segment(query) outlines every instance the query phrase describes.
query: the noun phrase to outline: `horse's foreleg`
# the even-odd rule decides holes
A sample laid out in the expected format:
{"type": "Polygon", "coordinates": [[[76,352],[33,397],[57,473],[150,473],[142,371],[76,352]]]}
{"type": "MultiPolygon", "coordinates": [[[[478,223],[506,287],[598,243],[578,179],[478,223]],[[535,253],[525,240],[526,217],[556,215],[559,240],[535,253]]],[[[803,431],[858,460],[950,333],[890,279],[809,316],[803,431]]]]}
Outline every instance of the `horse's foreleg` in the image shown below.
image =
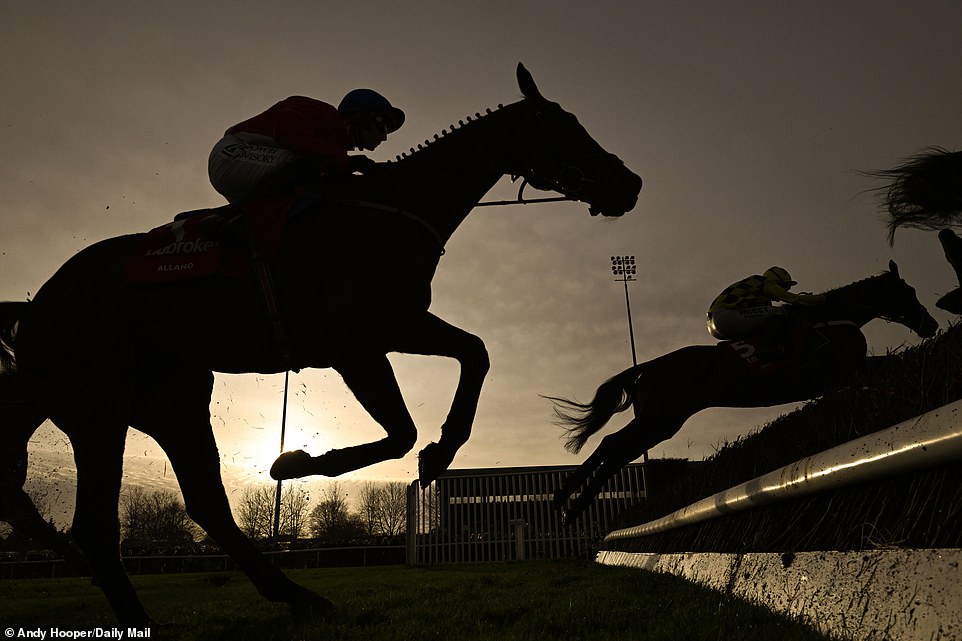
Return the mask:
{"type": "Polygon", "coordinates": [[[151,620],[139,599],[122,564],[119,550],[120,532],[118,509],[126,431],[126,427],[115,424],[103,426],[90,424],[79,426],[59,425],[71,438],[77,469],[77,493],[72,535],[89,562],[92,570],[121,625],[142,627],[150,624],[151,620]]]}
{"type": "Polygon", "coordinates": [[[188,515],[216,541],[247,575],[262,596],[271,601],[288,603],[296,609],[309,611],[315,614],[325,614],[333,609],[333,604],[325,598],[295,583],[258,551],[249,538],[243,534],[233,518],[220,473],[218,452],[209,423],[171,426],[167,428],[178,432],[161,434],[158,440],[172,464],[183,494],[188,515]]]}
{"type": "MultiPolygon", "coordinates": [[[[385,322],[377,340],[378,347],[385,353],[391,352],[452,357],[460,363],[461,373],[450,410],[442,426],[440,441],[428,445],[419,455],[419,476],[421,484],[425,487],[447,469],[461,445],[467,441],[477,408],[483,381],[490,365],[484,343],[477,337],[445,322],[431,314],[425,312],[411,317],[393,318],[385,322]]],[[[415,426],[405,406],[389,363],[383,353],[372,357],[369,343],[364,350],[354,354],[348,346],[334,365],[362,404],[389,434],[386,438],[376,442],[329,452],[315,458],[302,451],[284,453],[275,462],[270,472],[274,479],[294,478],[314,474],[336,475],[380,461],[402,456],[413,447],[416,437],[415,426]]]]}
{"type": "Polygon", "coordinates": [[[417,437],[416,427],[407,409],[390,363],[385,355],[356,355],[334,366],[362,406],[387,431],[387,436],[379,441],[333,450],[314,458],[301,451],[284,453],[275,462],[270,472],[275,479],[295,478],[316,474],[332,477],[389,459],[401,458],[413,448],[417,437]]]}
{"type": "Polygon", "coordinates": [[[952,313],[962,313],[962,241],[951,229],[944,229],[938,233],[938,237],[943,248],[946,259],[955,272],[960,286],[943,296],[936,302],[936,306],[952,313]]]}
{"type": "Polygon", "coordinates": [[[166,453],[173,467],[183,494],[188,515],[214,539],[248,576],[261,594],[269,600],[283,602],[319,613],[329,611],[333,606],[328,600],[296,584],[268,560],[241,531],[234,520],[220,474],[219,455],[210,422],[209,407],[213,378],[209,372],[178,371],[160,373],[140,386],[136,400],[136,413],[133,425],[154,438],[166,453]]]}
{"type": "Polygon", "coordinates": [[[451,407],[441,429],[441,436],[437,443],[431,443],[419,453],[419,479],[422,489],[426,487],[448,468],[458,450],[469,439],[484,380],[490,365],[487,351],[481,339],[426,312],[415,321],[406,325],[406,331],[397,334],[393,343],[393,351],[413,354],[446,356],[457,360],[461,368],[460,376],[451,407]]]}

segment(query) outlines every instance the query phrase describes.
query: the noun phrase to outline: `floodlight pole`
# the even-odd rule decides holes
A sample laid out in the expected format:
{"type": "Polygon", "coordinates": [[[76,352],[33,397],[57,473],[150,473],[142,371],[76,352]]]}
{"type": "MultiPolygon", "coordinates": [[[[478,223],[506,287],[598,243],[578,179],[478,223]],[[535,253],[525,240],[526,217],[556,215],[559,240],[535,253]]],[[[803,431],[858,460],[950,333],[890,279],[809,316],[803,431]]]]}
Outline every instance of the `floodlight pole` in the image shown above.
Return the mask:
{"type": "MultiPolygon", "coordinates": [[[[628,282],[637,280],[633,277],[636,273],[636,264],[634,255],[628,256],[611,256],[611,266],[612,272],[624,285],[629,335],[632,355],[632,362],[634,367],[637,367],[637,361],[628,288],[628,282]]],[[[642,471],[646,494],[648,490],[647,479],[644,467],[642,471]]],[[[647,465],[648,459],[648,451],[643,452],[643,460],[647,465]]]]}
{"type": "Polygon", "coordinates": [[[617,276],[616,280],[623,282],[624,286],[629,336],[633,366],[637,366],[637,360],[630,305],[628,286],[628,281],[635,281],[634,275],[636,272],[635,256],[611,256],[611,267],[613,275],[617,276]]]}
{"type": "MultiPolygon", "coordinates": [[[[286,370],[284,384],[284,392],[280,441],[280,453],[284,454],[287,411],[288,399],[289,376],[290,372],[286,370]]],[[[281,505],[282,481],[278,480],[276,485],[275,502],[273,529],[273,541],[279,542],[280,513],[281,505]]]]}

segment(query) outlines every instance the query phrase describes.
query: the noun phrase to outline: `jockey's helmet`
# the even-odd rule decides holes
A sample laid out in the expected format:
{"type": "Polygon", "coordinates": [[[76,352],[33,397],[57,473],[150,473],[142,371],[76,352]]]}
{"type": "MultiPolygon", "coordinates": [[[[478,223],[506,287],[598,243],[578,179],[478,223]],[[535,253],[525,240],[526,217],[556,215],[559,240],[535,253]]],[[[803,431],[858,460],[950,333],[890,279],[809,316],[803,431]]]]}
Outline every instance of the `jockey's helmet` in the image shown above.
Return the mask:
{"type": "Polygon", "coordinates": [[[783,268],[777,266],[773,266],[764,272],[763,276],[767,279],[773,280],[784,288],[788,288],[797,284],[797,282],[792,279],[788,271],[783,268]]]}
{"type": "Polygon", "coordinates": [[[395,107],[383,96],[374,90],[361,88],[353,90],[346,94],[338,106],[338,111],[345,116],[349,116],[357,114],[370,113],[382,118],[386,126],[386,133],[392,133],[402,126],[406,117],[402,110],[395,107]]]}

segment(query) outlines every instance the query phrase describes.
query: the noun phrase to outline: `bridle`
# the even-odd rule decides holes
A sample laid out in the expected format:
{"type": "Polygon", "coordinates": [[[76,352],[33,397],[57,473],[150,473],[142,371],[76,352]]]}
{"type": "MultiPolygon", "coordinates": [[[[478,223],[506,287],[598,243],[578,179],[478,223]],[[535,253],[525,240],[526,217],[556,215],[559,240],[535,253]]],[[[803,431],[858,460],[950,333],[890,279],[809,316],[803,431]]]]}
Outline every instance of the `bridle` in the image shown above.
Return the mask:
{"type": "Polygon", "coordinates": [[[917,333],[922,329],[925,320],[928,315],[927,310],[919,303],[913,310],[904,312],[899,314],[889,314],[879,315],[878,318],[888,322],[892,322],[903,325],[908,328],[917,333]]]}
{"type": "MultiPolygon", "coordinates": [[[[908,306],[902,305],[900,310],[886,313],[882,313],[877,306],[864,303],[858,303],[849,301],[833,303],[855,311],[863,312],[879,320],[900,324],[917,333],[924,327],[928,313],[925,307],[915,299],[908,306]]],[[[904,280],[897,276],[900,287],[908,287],[904,280]]],[[[884,290],[880,295],[890,301],[891,296],[885,296],[884,290]]]]}
{"type": "MultiPolygon", "coordinates": [[[[925,324],[926,320],[929,316],[928,312],[925,307],[915,297],[909,302],[908,309],[904,309],[906,306],[902,305],[903,309],[897,312],[888,313],[876,315],[878,319],[903,325],[918,334],[925,324]]],[[[909,285],[897,275],[895,275],[900,287],[911,289],[909,285]]]]}
{"type": "MultiPolygon", "coordinates": [[[[586,187],[596,184],[595,180],[588,178],[582,168],[574,163],[562,160],[555,171],[551,172],[528,166],[524,170],[512,174],[512,182],[523,179],[516,200],[479,203],[479,206],[526,204],[538,202],[583,201],[582,194],[586,187]],[[558,197],[525,200],[523,196],[524,189],[529,184],[537,189],[554,191],[562,195],[558,197]]],[[[546,102],[534,112],[534,121],[541,129],[550,129],[551,137],[562,141],[563,149],[573,149],[578,146],[568,133],[549,120],[545,115],[551,111],[564,112],[557,103],[546,102]]],[[[599,148],[597,154],[580,155],[582,161],[609,155],[599,148]]],[[[595,209],[595,205],[588,203],[591,216],[601,213],[595,209]]]]}
{"type": "MultiPolygon", "coordinates": [[[[523,191],[528,184],[528,179],[524,178],[520,186],[516,200],[483,201],[476,204],[475,207],[501,206],[516,205],[522,205],[553,202],[576,201],[578,199],[566,196],[548,197],[529,199],[523,198],[523,191]]],[[[515,181],[520,177],[514,176],[511,181],[515,181]]]]}

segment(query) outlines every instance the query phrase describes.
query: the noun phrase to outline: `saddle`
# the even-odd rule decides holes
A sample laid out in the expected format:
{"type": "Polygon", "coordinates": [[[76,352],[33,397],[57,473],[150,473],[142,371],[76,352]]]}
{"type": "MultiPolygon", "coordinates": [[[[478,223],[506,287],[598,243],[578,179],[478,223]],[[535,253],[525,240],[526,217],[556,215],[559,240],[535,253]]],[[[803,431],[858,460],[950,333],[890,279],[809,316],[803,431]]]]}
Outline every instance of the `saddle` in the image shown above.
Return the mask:
{"type": "Polygon", "coordinates": [[[762,332],[745,338],[720,342],[719,346],[729,349],[737,355],[753,377],[760,377],[790,367],[797,367],[815,353],[828,345],[830,341],[820,330],[824,323],[816,324],[804,319],[792,316],[783,332],[778,335],[776,343],[782,350],[776,355],[771,349],[771,339],[762,332]]]}
{"type": "Polygon", "coordinates": [[[302,190],[285,196],[257,201],[240,207],[233,205],[183,212],[174,217],[173,221],[147,232],[124,265],[124,278],[126,283],[139,284],[181,282],[212,276],[239,277],[250,273],[252,259],[270,258],[275,254],[289,213],[303,195],[302,190]]]}

